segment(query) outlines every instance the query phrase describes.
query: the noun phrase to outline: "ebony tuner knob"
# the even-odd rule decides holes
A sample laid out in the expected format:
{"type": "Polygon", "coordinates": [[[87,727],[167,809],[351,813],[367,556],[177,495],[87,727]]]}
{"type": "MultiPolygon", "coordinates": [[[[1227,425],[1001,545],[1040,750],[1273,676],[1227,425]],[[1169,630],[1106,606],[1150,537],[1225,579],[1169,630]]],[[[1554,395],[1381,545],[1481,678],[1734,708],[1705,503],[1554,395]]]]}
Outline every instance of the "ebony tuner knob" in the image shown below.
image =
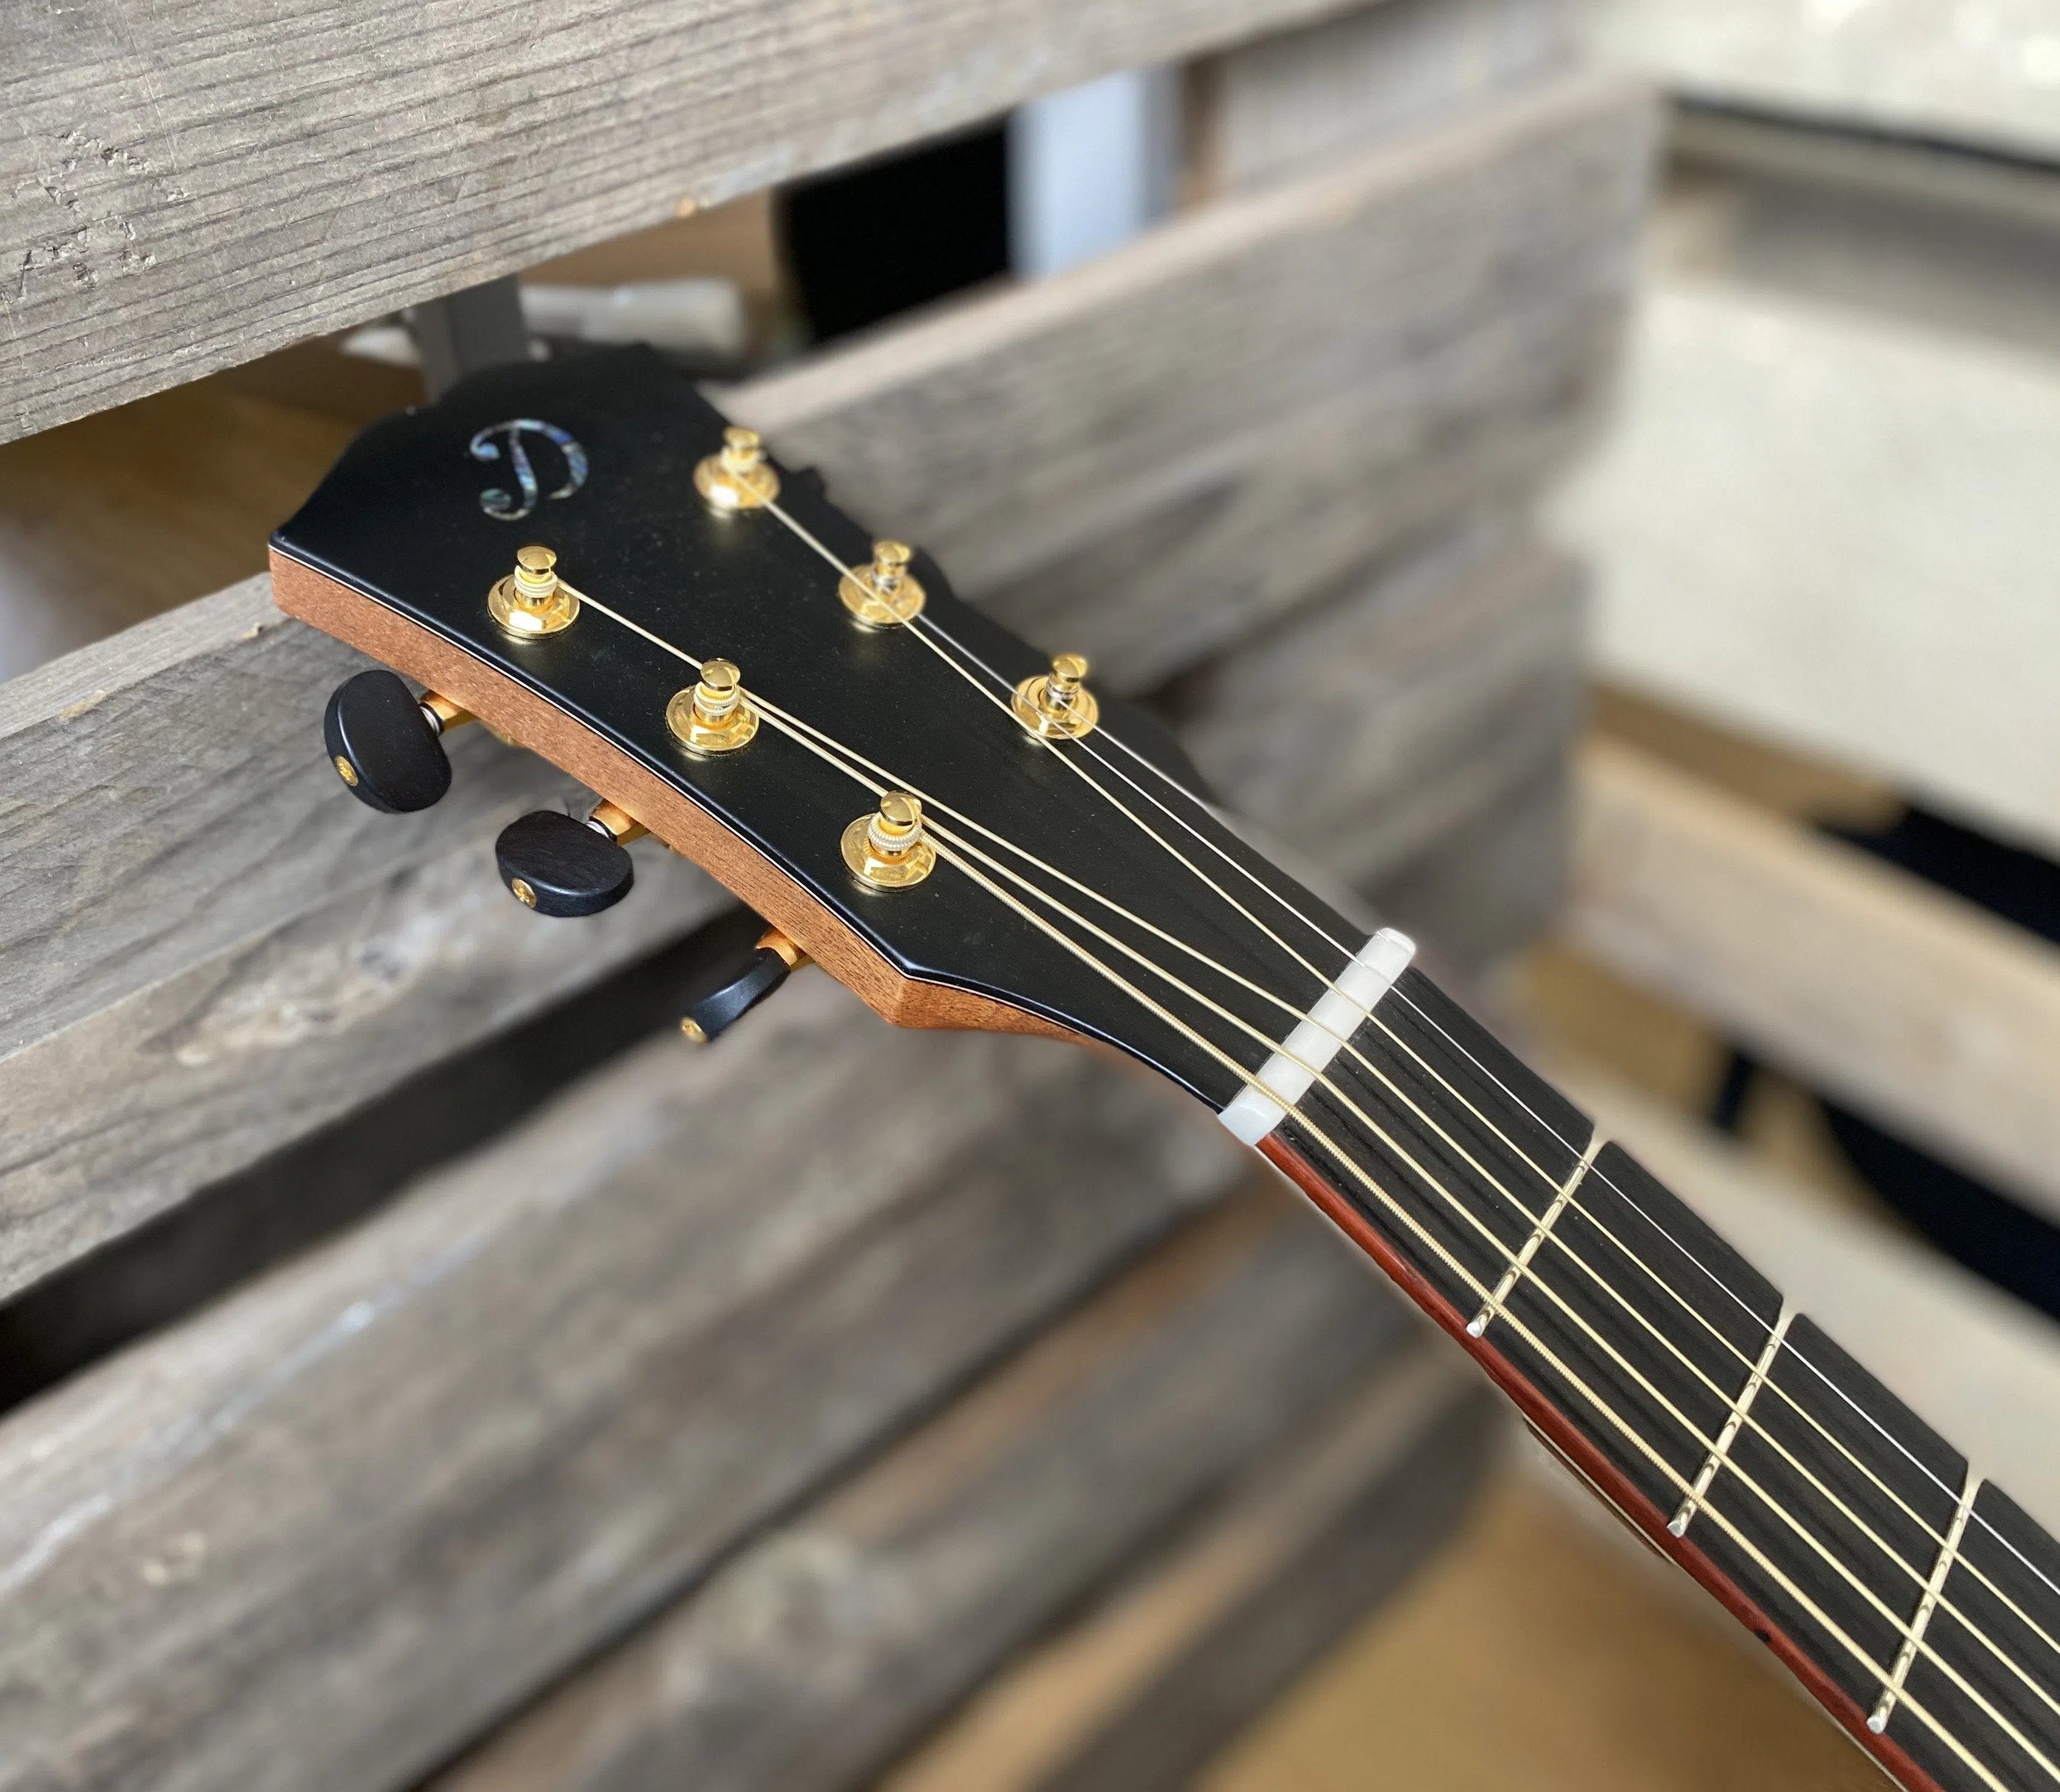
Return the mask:
{"type": "Polygon", "coordinates": [[[607,828],[554,811],[540,811],[521,817],[503,830],[496,841],[497,864],[503,882],[518,900],[540,914],[555,916],[586,916],[611,908],[628,893],[634,880],[632,857],[607,828]]]}
{"type": "Polygon", "coordinates": [[[791,941],[749,910],[738,910],[706,927],[695,941],[697,960],[685,980],[681,1031],[689,1040],[699,1045],[712,1042],[750,1009],[773,992],[807,959],[791,941]]]}
{"type": "Polygon", "coordinates": [[[443,724],[434,712],[391,671],[375,669],[358,673],[337,687],[328,703],[324,718],[324,741],[333,766],[359,800],[382,812],[409,812],[429,808],[448,792],[452,779],[451,767],[439,738],[443,724]]]}

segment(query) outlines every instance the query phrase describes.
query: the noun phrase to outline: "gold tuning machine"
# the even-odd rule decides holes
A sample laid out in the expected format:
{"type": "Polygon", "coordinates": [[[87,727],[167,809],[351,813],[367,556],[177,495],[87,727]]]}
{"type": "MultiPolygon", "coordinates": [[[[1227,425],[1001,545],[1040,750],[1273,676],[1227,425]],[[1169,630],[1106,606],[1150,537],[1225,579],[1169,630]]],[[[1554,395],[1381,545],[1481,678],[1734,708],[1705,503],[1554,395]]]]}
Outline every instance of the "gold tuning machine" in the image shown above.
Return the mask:
{"type": "Polygon", "coordinates": [[[908,571],[912,549],[900,541],[884,540],[874,542],[872,566],[848,568],[840,581],[840,597],[856,621],[870,628],[885,629],[907,623],[922,612],[927,596],[920,583],[908,571]]]}
{"type": "Polygon", "coordinates": [[[1079,738],[1092,732],[1100,720],[1098,702],[1083,682],[1090,669],[1088,660],[1079,654],[1063,653],[1053,657],[1051,672],[1028,677],[1016,687],[1010,705],[1016,716],[1034,735],[1044,738],[1079,738]]]}
{"type": "Polygon", "coordinates": [[[718,754],[740,749],[753,738],[759,725],[759,715],[743,694],[738,667],[727,659],[711,658],[703,663],[698,683],[675,694],[667,705],[666,720],[669,731],[681,745],[698,754],[718,754]]]}
{"type": "Polygon", "coordinates": [[[717,453],[705,457],[696,466],[693,482],[705,501],[718,513],[729,514],[763,508],[776,501],[781,488],[778,473],[766,457],[759,433],[745,427],[731,426],[724,430],[724,446],[717,453]]]}
{"type": "Polygon", "coordinates": [[[877,812],[852,821],[841,836],[841,848],[846,864],[860,881],[874,888],[888,890],[908,888],[924,880],[936,867],[936,849],[925,836],[920,800],[908,792],[889,792],[882,796],[877,812]]]}
{"type": "Polygon", "coordinates": [[[534,544],[518,549],[515,570],[491,587],[487,604],[493,620],[510,633],[526,638],[553,635],[570,626],[579,613],[579,600],[561,584],[556,572],[557,557],[553,549],[534,544]]]}

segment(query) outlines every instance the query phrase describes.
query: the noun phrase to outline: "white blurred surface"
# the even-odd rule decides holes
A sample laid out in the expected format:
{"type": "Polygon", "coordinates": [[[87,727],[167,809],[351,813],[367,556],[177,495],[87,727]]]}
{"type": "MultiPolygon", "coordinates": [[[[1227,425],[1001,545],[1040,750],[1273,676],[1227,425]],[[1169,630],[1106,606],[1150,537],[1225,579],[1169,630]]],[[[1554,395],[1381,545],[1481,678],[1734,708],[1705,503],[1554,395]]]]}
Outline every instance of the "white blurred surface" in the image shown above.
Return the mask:
{"type": "Polygon", "coordinates": [[[1770,289],[1661,277],[1649,290],[1635,331],[1618,424],[1607,445],[1555,501],[1552,523],[1596,567],[1595,649],[1603,672],[1736,724],[1885,776],[1954,811],[2035,844],[2060,844],[2060,358],[1803,301],[1770,289]]]}
{"type": "Polygon", "coordinates": [[[1604,54],[1655,71],[1681,92],[1712,100],[2050,156],[2060,147],[2060,0],[1601,0],[1591,14],[1591,38],[1604,54]]]}
{"type": "Polygon", "coordinates": [[[1168,70],[1125,70],[1032,102],[1013,114],[1009,124],[1009,199],[1012,265],[1024,277],[1041,277],[1111,249],[1135,236],[1169,208],[1175,168],[1176,96],[1168,70]]]}

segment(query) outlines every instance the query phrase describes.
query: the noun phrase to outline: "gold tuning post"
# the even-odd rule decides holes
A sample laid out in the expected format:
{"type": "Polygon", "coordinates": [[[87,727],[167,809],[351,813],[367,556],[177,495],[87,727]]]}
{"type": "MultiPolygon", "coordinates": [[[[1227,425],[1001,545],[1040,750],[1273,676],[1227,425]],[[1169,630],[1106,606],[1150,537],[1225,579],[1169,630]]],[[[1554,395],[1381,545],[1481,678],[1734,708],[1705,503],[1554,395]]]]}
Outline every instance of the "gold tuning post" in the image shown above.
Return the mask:
{"type": "Polygon", "coordinates": [[[667,727],[681,745],[697,754],[718,754],[740,749],[753,738],[759,725],[759,715],[743,694],[738,667],[727,659],[711,658],[703,663],[698,684],[675,693],[666,708],[667,727]]]}
{"type": "Polygon", "coordinates": [[[419,704],[439,736],[476,719],[473,714],[450,699],[434,692],[425,690],[419,700],[419,704]]]}
{"type": "Polygon", "coordinates": [[[1090,669],[1088,660],[1079,654],[1063,653],[1053,657],[1051,672],[1027,678],[1016,686],[1010,704],[1016,716],[1032,734],[1043,738],[1079,738],[1092,732],[1099,721],[1099,704],[1083,682],[1090,669]]]}
{"type": "Polygon", "coordinates": [[[882,796],[877,812],[856,819],[845,830],[841,838],[841,852],[848,867],[861,882],[875,889],[889,890],[908,888],[926,880],[936,866],[936,849],[925,836],[920,800],[911,794],[892,791],[882,796]]]}
{"type": "Polygon", "coordinates": [[[697,463],[693,477],[695,487],[705,502],[718,513],[729,514],[763,508],[776,501],[781,486],[777,473],[768,460],[757,432],[733,425],[725,429],[723,449],[697,463]]]}
{"type": "Polygon", "coordinates": [[[870,628],[886,629],[907,623],[922,611],[927,597],[922,585],[908,571],[912,549],[900,541],[884,540],[874,542],[872,566],[848,568],[840,581],[840,596],[845,607],[860,623],[870,628]]]}
{"type": "Polygon", "coordinates": [[[517,549],[516,570],[493,585],[487,601],[490,615],[501,627],[519,637],[538,637],[555,634],[570,626],[579,613],[579,600],[557,578],[556,552],[545,546],[533,544],[517,549]]]}
{"type": "Polygon", "coordinates": [[[612,802],[603,799],[587,818],[586,826],[607,836],[618,844],[625,845],[649,832],[645,826],[612,802]]]}

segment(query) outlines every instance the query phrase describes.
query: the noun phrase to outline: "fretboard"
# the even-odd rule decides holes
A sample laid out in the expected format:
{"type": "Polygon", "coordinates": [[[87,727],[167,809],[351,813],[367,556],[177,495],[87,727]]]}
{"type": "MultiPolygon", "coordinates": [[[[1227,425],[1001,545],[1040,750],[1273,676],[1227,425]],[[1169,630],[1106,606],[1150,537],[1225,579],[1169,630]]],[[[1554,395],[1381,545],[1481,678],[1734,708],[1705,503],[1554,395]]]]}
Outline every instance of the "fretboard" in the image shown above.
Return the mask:
{"type": "Polygon", "coordinates": [[[1409,970],[1261,1147],[1482,1361],[1575,1470],[1775,1649],[1853,1734],[1907,1786],[1964,1789],[2060,1788],[2060,1547],[1673,1195],[1418,972],[1409,970]]]}

